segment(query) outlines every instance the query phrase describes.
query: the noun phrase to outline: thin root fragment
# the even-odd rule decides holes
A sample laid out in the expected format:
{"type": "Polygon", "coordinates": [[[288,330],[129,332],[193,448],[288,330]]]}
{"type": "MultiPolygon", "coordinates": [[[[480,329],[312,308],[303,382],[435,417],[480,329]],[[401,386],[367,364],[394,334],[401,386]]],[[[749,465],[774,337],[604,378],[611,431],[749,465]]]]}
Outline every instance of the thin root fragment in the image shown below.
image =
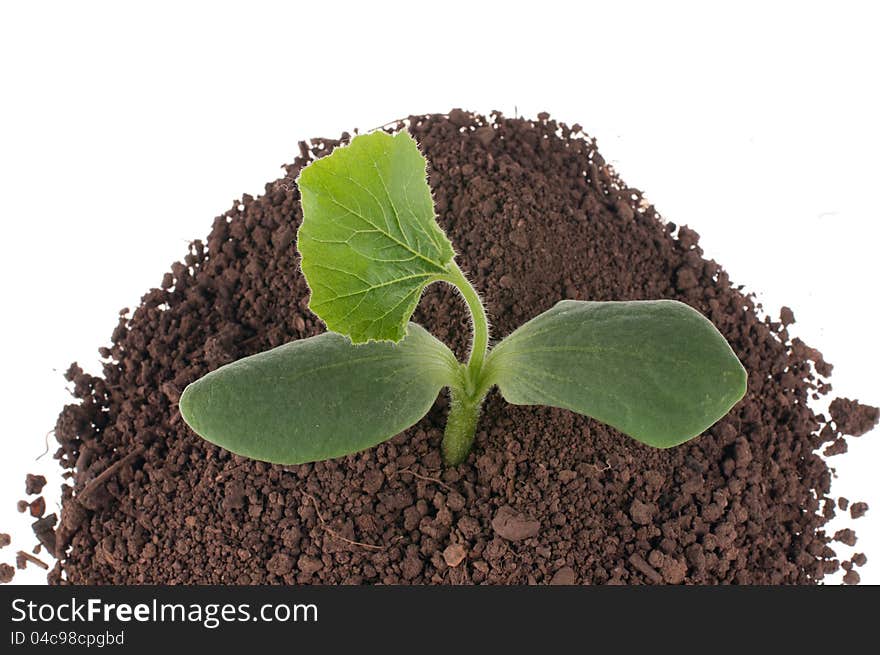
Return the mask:
{"type": "Polygon", "coordinates": [[[422,475],[416,472],[409,468],[403,468],[398,471],[398,473],[408,473],[412,475],[416,478],[434,483],[451,492],[454,491],[451,487],[437,478],[422,475]]]}
{"type": "Polygon", "coordinates": [[[309,499],[312,503],[322,528],[333,537],[350,545],[363,547],[368,549],[380,551],[386,549],[395,541],[401,537],[398,537],[390,543],[385,545],[379,545],[369,544],[349,539],[343,536],[328,526],[319,509],[316,499],[308,493],[301,492],[303,496],[309,499]]]}

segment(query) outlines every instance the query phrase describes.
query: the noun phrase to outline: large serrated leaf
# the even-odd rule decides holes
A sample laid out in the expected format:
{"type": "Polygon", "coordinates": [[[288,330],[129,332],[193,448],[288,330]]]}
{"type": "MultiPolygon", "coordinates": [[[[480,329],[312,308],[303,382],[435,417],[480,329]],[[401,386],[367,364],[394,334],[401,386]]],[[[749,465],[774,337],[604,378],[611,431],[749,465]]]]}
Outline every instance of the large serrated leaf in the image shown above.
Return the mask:
{"type": "Polygon", "coordinates": [[[328,459],[368,449],[408,428],[425,415],[442,387],[450,384],[457,371],[458,364],[450,350],[421,327],[410,322],[405,339],[395,344],[382,341],[354,346],[346,337],[330,332],[294,342],[223,366],[185,388],[178,405],[185,421],[202,437],[239,455],[274,463],[295,464],[328,459]]]}
{"type": "Polygon", "coordinates": [[[406,131],[393,135],[378,131],[355,137],[349,146],[340,147],[305,168],[298,179],[303,209],[303,221],[298,233],[298,248],[302,257],[302,269],[312,293],[309,307],[332,330],[348,336],[355,344],[375,340],[400,341],[425,285],[443,277],[454,255],[452,245],[435,220],[433,202],[426,178],[426,162],[413,138],[406,131]]]}
{"type": "Polygon", "coordinates": [[[593,417],[651,446],[664,448],[677,445],[703,432],[725,414],[745,394],[747,374],[724,338],[705,317],[681,302],[664,300],[609,303],[562,301],[513,332],[493,350],[487,363],[491,381],[498,385],[504,398],[513,404],[555,406],[593,417]]]}

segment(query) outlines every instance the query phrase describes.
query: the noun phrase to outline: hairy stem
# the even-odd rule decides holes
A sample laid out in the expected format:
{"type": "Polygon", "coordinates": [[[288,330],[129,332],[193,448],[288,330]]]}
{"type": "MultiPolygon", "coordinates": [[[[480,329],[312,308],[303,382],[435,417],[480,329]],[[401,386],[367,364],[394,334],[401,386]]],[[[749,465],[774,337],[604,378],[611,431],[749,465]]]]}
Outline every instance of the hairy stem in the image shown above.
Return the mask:
{"type": "Polygon", "coordinates": [[[446,280],[456,286],[462,295],[471,313],[473,334],[470,352],[467,364],[462,365],[461,385],[450,387],[450,407],[441,448],[444,461],[447,465],[454,466],[464,461],[471,449],[473,443],[480,410],[488,389],[486,384],[484,367],[488,351],[489,337],[489,325],[485,310],[477,292],[453,259],[446,280]]]}
{"type": "MultiPolygon", "coordinates": [[[[478,385],[487,353],[489,340],[489,328],[487,316],[482,303],[475,289],[454,260],[449,275],[446,279],[457,287],[465,300],[471,313],[472,321],[473,337],[467,367],[467,382],[475,387],[478,385]]],[[[476,389],[469,389],[470,393],[476,389]]]]}
{"type": "Polygon", "coordinates": [[[446,465],[453,466],[460,464],[466,459],[470,451],[474,440],[477,422],[483,398],[474,400],[466,396],[460,389],[450,388],[450,406],[444,435],[441,445],[442,456],[446,465]]]}

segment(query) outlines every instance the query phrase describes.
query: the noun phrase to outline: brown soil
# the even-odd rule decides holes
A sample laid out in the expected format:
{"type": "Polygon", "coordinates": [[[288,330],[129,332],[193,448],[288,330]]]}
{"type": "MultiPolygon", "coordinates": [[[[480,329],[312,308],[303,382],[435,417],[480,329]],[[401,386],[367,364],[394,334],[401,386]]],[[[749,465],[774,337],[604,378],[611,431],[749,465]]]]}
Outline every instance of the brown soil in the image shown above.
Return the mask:
{"type": "Polygon", "coordinates": [[[873,429],[880,419],[880,409],[875,407],[867,406],[846,398],[836,398],[830,403],[829,412],[838,430],[845,435],[860,436],[873,429]]]}
{"type": "MultiPolygon", "coordinates": [[[[726,335],[749,372],[749,394],[729,415],[691,444],[663,452],[644,447],[598,423],[563,410],[509,406],[493,392],[481,419],[474,451],[463,466],[443,470],[438,449],[447,406],[443,396],[420,424],[374,449],[339,460],[290,468],[243,460],[197,438],[183,425],[175,404],[184,386],[208,371],[238,358],[323,330],[306,308],[308,289],[298,270],[294,238],[301,214],[294,179],[310,158],[326,155],[340,141],[320,139],[302,145],[285,178],[268,185],[262,197],[245,196],[215,222],[206,241],[194,241],[182,264],[177,262],[134,312],[122,311],[99,378],[73,365],[68,373],[80,402],[65,407],[56,425],[60,463],[72,473],[58,526],[54,514],[37,521],[41,544],[61,557],[49,581],[78,583],[813,583],[840,566],[822,526],[836,511],[830,492],[831,471],[815,450],[876,424],[876,409],[838,403],[834,424],[808,409],[807,401],[827,392],[831,368],[817,351],[787,334],[795,316],[786,307],[779,322],[761,317],[752,299],[733,284],[719,264],[703,258],[696,231],[664,222],[637,189],[627,187],[604,162],[590,138],[541,114],[537,121],[475,116],[456,109],[447,116],[411,117],[409,128],[428,155],[439,220],[457,246],[459,260],[487,301],[498,337],[564,298],[603,300],[677,298],[699,309],[726,335]]],[[[470,335],[464,307],[449,287],[430,286],[415,317],[463,355],[470,335]]]]}
{"type": "Polygon", "coordinates": [[[25,485],[26,494],[31,495],[35,495],[41,493],[47,482],[46,478],[40,475],[38,476],[30,474],[26,474],[25,485]]]}

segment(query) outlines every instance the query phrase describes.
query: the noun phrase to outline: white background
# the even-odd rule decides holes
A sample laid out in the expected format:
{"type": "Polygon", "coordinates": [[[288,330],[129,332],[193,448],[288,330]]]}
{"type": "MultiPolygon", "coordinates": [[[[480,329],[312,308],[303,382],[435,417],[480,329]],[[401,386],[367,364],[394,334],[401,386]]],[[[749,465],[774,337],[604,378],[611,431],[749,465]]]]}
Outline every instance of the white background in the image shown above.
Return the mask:
{"type": "MultiPolygon", "coordinates": [[[[69,399],[61,374],[72,359],[98,373],[97,347],[108,342],[119,308],[132,306],[212,223],[243,192],[257,194],[297,152],[296,141],[311,136],[337,136],[343,129],[374,127],[410,113],[443,112],[455,106],[531,116],[544,109],[563,121],[582,123],[628,182],[643,189],[667,219],[697,228],[705,250],[761,299],[775,317],[782,303],[792,306],[798,321],[793,330],[834,364],[834,392],[880,404],[877,376],[877,181],[880,176],[880,104],[877,97],[878,38],[870,4],[738,3],[726,11],[710,3],[560,3],[394,2],[341,5],[325,2],[219,4],[149,3],[139,10],[126,3],[4,3],[0,12],[0,167],[3,305],[0,390],[4,428],[0,464],[0,531],[15,533],[14,545],[0,552],[0,561],[12,561],[16,549],[31,546],[27,520],[15,511],[25,472],[55,472],[50,456],[34,462],[62,404],[69,399]]],[[[880,433],[850,440],[850,453],[832,460],[839,474],[834,492],[873,505],[866,518],[851,522],[870,561],[860,572],[864,582],[880,582],[880,494],[876,480],[880,433]]],[[[42,573],[30,569],[15,581],[43,581],[42,573]]]]}

